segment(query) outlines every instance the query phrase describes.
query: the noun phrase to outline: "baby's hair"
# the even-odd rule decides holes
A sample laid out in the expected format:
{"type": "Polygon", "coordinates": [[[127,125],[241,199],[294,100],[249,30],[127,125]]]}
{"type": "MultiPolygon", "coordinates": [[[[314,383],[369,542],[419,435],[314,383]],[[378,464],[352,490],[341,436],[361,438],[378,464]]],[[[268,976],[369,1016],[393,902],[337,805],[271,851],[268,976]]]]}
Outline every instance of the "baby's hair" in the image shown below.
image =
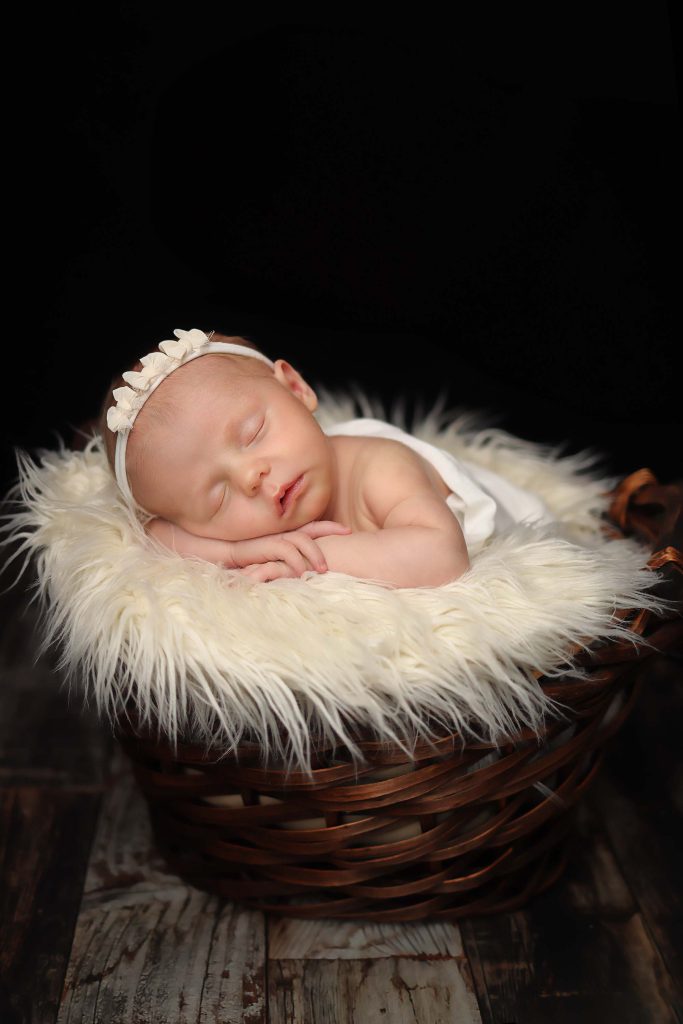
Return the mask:
{"type": "MultiPolygon", "coordinates": [[[[152,425],[168,426],[172,423],[174,412],[174,389],[183,381],[182,367],[170,374],[156,392],[153,399],[145,403],[139,415],[148,427],[152,425]]],[[[108,464],[114,474],[116,435],[107,425],[107,411],[116,404],[112,391],[127,384],[120,374],[111,381],[103,400],[98,417],[98,431],[103,438],[108,464]]],[[[135,424],[127,447],[129,480],[134,478],[148,447],[149,431],[135,431],[135,424]]],[[[270,371],[267,364],[252,358],[229,353],[214,353],[222,358],[232,360],[238,373],[244,377],[263,376],[270,371]]],[[[239,344],[260,352],[259,346],[245,336],[227,336],[214,332],[211,340],[239,344]]],[[[143,371],[142,363],[138,361],[127,369],[137,372],[143,371]]]]}

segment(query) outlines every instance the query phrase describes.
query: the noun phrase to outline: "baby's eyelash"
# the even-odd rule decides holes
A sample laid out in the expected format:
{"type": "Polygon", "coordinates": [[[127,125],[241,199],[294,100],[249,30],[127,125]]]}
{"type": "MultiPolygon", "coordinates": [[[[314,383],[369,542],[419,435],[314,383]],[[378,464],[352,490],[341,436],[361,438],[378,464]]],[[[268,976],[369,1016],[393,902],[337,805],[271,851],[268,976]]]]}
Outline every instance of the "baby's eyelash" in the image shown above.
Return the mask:
{"type": "Polygon", "coordinates": [[[250,443],[254,441],[258,436],[261,432],[265,424],[265,418],[261,423],[255,434],[251,437],[250,443]]]}
{"type": "Polygon", "coordinates": [[[224,489],[221,499],[211,517],[212,519],[219,513],[222,508],[224,504],[228,489],[227,486],[224,489]]]}

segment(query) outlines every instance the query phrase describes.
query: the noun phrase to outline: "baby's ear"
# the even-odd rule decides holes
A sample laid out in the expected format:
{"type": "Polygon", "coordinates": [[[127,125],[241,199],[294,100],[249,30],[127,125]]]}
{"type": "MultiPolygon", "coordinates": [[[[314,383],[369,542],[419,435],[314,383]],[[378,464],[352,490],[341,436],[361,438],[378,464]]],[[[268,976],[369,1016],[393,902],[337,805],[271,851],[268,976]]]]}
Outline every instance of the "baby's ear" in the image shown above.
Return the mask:
{"type": "Polygon", "coordinates": [[[277,359],[274,365],[274,373],[277,380],[305,404],[312,413],[318,406],[318,401],[316,393],[295,368],[285,360],[277,359]]]}

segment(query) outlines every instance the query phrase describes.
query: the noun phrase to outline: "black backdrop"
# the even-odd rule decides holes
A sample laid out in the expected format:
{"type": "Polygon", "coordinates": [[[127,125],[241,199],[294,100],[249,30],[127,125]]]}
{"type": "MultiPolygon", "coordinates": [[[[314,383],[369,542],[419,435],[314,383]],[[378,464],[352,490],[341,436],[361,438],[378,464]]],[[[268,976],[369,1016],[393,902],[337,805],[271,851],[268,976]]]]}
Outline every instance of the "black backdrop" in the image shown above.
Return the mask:
{"type": "Polygon", "coordinates": [[[7,161],[18,176],[7,210],[21,216],[13,251],[10,305],[18,316],[6,345],[5,412],[18,400],[3,439],[2,466],[5,487],[15,480],[14,448],[50,447],[94,416],[110,377],[181,327],[249,334],[273,358],[286,357],[312,382],[335,388],[351,382],[390,405],[398,394],[428,407],[443,390],[450,408],[487,408],[499,426],[535,440],[601,449],[615,473],[649,466],[665,481],[682,474],[674,443],[680,427],[680,363],[674,353],[678,284],[680,139],[670,9],[655,2],[644,5],[586,5],[526,13],[516,4],[451,24],[410,13],[387,24],[379,15],[222,14],[119,3],[104,11],[59,7],[40,15],[40,30],[18,41],[14,95],[24,100],[7,161]]]}

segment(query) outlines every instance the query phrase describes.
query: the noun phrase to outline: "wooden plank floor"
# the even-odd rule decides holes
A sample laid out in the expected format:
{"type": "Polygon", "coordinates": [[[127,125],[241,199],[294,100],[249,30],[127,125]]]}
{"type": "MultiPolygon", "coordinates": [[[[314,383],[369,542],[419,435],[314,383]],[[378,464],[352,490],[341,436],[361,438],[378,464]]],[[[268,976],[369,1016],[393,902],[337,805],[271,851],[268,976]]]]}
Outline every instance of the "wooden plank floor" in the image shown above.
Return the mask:
{"type": "Polygon", "coordinates": [[[33,1024],[243,1022],[250,1024],[303,1024],[345,1022],[531,1024],[553,1020],[559,1024],[672,1024],[683,1020],[680,852],[683,770],[679,739],[683,712],[683,666],[678,658],[661,658],[651,667],[639,706],[608,749],[602,773],[579,809],[574,853],[562,881],[521,911],[451,923],[372,924],[334,921],[311,922],[269,917],[193,889],[165,871],[153,848],[146,811],[126,760],[92,708],[82,709],[80,696],[62,690],[52,654],[33,664],[36,647],[36,612],[17,589],[0,597],[3,637],[0,652],[0,853],[2,872],[0,915],[0,1020],[33,1024]]]}

